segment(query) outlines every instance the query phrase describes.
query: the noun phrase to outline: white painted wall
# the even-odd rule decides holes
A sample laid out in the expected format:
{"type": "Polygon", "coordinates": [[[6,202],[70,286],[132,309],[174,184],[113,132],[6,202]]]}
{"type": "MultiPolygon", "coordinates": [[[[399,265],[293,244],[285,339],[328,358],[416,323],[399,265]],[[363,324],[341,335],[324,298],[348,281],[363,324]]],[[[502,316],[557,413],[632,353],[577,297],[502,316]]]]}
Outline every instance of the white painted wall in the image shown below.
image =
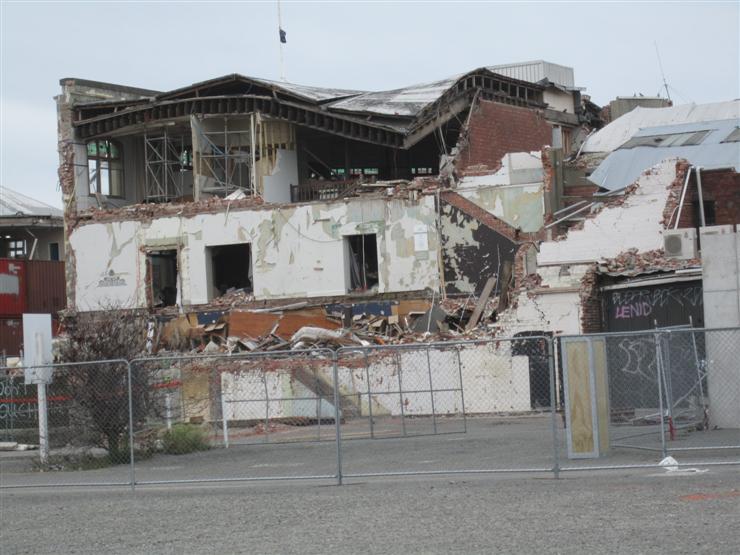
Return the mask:
{"type": "Polygon", "coordinates": [[[487,175],[463,177],[457,186],[457,192],[469,200],[510,225],[526,232],[538,232],[544,224],[544,199],[543,170],[540,152],[507,153],[501,160],[502,166],[495,172],[487,175]]]}
{"type": "Polygon", "coordinates": [[[291,203],[291,185],[299,185],[297,154],[295,150],[277,149],[277,160],[275,166],[271,175],[265,175],[263,178],[263,198],[265,202],[272,203],[291,203]]]}
{"type": "MultiPolygon", "coordinates": [[[[731,226],[714,226],[701,229],[703,298],[705,323],[706,328],[724,328],[740,326],[740,237],[731,226]]],[[[737,366],[740,355],[740,330],[710,332],[706,333],[707,364],[710,411],[711,424],[723,428],[740,428],[740,371],[737,366]]]]}
{"type": "Polygon", "coordinates": [[[207,247],[227,244],[250,243],[252,248],[254,294],[257,299],[344,295],[347,290],[344,268],[344,235],[377,233],[380,293],[422,290],[439,287],[438,251],[439,247],[433,196],[423,196],[417,201],[396,198],[356,199],[336,202],[237,210],[213,214],[201,214],[191,217],[166,217],[147,222],[134,221],[84,224],[70,232],[70,245],[75,254],[77,310],[94,310],[113,304],[129,307],[146,307],[146,249],[179,249],[180,293],[184,306],[208,303],[207,247]],[[428,230],[427,250],[415,251],[414,234],[420,226],[428,230]]]}
{"type": "MultiPolygon", "coordinates": [[[[342,365],[342,360],[355,359],[354,353],[341,356],[338,369],[340,393],[360,400],[358,416],[367,416],[370,411],[367,402],[368,374],[372,395],[372,410],[374,415],[401,416],[401,402],[405,416],[431,415],[430,372],[434,394],[434,413],[440,415],[463,414],[463,396],[459,391],[462,382],[466,414],[480,414],[530,411],[529,359],[525,356],[511,356],[511,343],[501,342],[467,347],[460,352],[460,368],[457,361],[457,350],[431,348],[428,361],[426,350],[404,351],[378,353],[370,355],[368,370],[362,365],[342,365]],[[403,392],[399,392],[399,366],[403,392]],[[446,389],[458,391],[438,391],[446,389]]],[[[222,373],[222,390],[227,403],[226,419],[251,420],[264,418],[269,405],[264,402],[265,384],[270,398],[269,417],[316,416],[316,401],[304,402],[289,400],[293,397],[316,396],[288,372],[270,371],[263,374],[256,370],[232,374],[222,373]]],[[[328,364],[318,372],[331,384],[332,366],[328,364]]],[[[324,416],[332,414],[333,408],[330,403],[323,401],[320,410],[324,416]]],[[[365,359],[358,353],[356,362],[365,359]]]]}
{"type": "Polygon", "coordinates": [[[549,87],[543,93],[543,101],[548,104],[548,108],[560,112],[575,113],[573,93],[562,91],[553,87],[549,87]]]}

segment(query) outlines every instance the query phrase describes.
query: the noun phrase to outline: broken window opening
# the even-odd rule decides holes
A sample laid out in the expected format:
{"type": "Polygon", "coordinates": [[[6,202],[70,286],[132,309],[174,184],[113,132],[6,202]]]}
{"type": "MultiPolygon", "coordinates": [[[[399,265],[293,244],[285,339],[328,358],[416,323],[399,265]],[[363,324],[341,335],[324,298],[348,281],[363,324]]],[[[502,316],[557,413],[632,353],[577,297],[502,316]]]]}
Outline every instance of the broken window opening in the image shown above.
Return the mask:
{"type": "Polygon", "coordinates": [[[191,122],[193,141],[193,170],[195,178],[196,201],[201,194],[225,196],[237,190],[242,190],[248,194],[255,194],[255,167],[261,158],[258,146],[253,144],[253,137],[256,133],[254,118],[209,118],[201,119],[191,115],[191,122]]]}
{"type": "Polygon", "coordinates": [[[122,154],[120,144],[114,141],[102,139],[89,142],[87,146],[89,189],[90,196],[98,194],[111,197],[124,197],[123,171],[122,154]]]}
{"type": "Polygon", "coordinates": [[[216,297],[224,295],[233,291],[242,290],[250,294],[253,290],[253,277],[251,259],[251,246],[248,242],[239,244],[225,245],[208,247],[211,263],[211,296],[216,297]]]}
{"type": "Polygon", "coordinates": [[[346,251],[348,256],[349,292],[359,292],[371,290],[377,290],[379,282],[377,247],[376,234],[363,234],[361,235],[355,235],[345,236],[346,251]]]}
{"type": "Polygon", "coordinates": [[[153,307],[161,307],[174,306],[177,304],[178,278],[177,250],[162,250],[148,252],[148,262],[150,270],[150,284],[152,304],[153,307]]]}

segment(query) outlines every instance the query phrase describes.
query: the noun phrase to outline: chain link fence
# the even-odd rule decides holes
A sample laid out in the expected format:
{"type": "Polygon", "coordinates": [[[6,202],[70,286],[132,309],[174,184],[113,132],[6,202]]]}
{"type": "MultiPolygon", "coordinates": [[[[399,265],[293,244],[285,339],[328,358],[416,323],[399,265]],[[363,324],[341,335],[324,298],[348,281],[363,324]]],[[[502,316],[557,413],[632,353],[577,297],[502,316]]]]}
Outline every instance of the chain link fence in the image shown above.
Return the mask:
{"type": "Polygon", "coordinates": [[[48,458],[41,462],[38,450],[22,451],[17,448],[39,445],[39,396],[36,385],[26,385],[18,369],[0,368],[0,435],[16,451],[0,451],[0,487],[124,485],[287,479],[307,479],[331,481],[372,476],[511,472],[558,473],[564,471],[642,467],[656,467],[665,456],[673,456],[683,465],[740,464],[740,330],[671,329],[629,333],[550,337],[533,333],[489,340],[233,354],[195,355],[168,354],[129,361],[102,361],[50,365],[52,380],[46,388],[48,458]]]}

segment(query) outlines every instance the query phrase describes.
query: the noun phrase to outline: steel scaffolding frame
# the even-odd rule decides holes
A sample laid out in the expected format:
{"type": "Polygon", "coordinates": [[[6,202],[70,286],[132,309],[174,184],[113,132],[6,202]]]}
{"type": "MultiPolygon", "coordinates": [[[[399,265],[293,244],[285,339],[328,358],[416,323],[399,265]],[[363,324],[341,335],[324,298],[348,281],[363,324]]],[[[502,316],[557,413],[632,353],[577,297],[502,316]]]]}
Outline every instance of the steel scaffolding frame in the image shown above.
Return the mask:
{"type": "Polygon", "coordinates": [[[184,195],[184,175],[192,170],[186,170],[181,157],[185,154],[188,143],[183,135],[172,136],[164,129],[162,134],[154,136],[148,134],[144,134],[145,162],[145,197],[147,201],[166,202],[184,195]]]}

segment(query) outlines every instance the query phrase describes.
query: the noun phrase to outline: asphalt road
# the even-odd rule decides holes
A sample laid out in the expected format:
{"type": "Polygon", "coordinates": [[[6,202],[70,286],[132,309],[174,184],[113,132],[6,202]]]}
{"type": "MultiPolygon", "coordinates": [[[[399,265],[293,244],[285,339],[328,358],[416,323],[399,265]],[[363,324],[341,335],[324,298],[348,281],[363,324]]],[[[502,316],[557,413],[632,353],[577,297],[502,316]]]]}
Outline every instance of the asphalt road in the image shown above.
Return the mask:
{"type": "Polygon", "coordinates": [[[1,554],[109,554],[342,553],[628,553],[692,553],[735,554],[740,552],[740,473],[736,467],[712,467],[700,474],[670,473],[655,469],[613,473],[566,474],[562,480],[504,475],[463,478],[430,478],[354,480],[342,487],[301,482],[246,483],[241,485],[177,486],[147,486],[132,493],[124,489],[58,489],[0,490],[2,515],[1,554]]]}

